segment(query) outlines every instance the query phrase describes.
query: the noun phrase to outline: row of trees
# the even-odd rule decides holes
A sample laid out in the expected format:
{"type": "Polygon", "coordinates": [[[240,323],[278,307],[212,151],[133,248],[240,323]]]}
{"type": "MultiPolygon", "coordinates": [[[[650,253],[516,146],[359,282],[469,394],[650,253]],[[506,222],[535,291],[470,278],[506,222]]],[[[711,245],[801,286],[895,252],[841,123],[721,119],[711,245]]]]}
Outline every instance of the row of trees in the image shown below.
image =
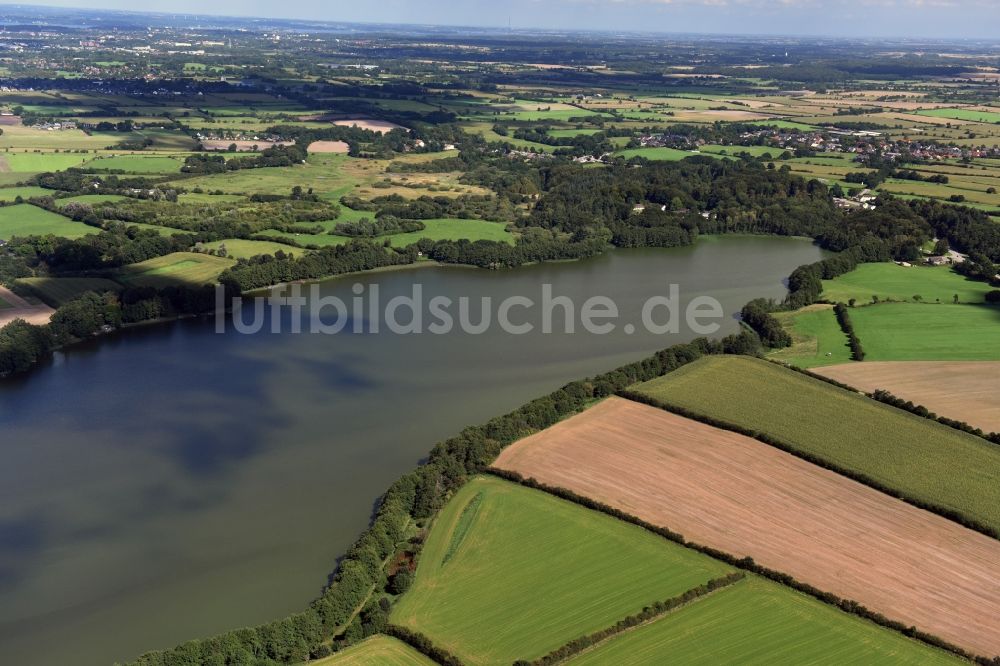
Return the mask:
{"type": "Polygon", "coordinates": [[[848,339],[848,345],[851,350],[853,361],[864,361],[865,355],[861,343],[855,332],[847,306],[843,303],[837,303],[834,307],[834,313],[838,323],[848,339]]]}

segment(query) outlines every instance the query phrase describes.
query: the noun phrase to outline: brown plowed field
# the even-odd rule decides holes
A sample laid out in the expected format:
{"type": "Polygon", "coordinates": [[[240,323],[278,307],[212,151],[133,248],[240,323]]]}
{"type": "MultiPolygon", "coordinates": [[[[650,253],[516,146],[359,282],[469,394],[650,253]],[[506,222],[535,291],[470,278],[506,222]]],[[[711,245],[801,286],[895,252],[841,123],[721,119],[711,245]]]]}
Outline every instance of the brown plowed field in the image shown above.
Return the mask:
{"type": "Polygon", "coordinates": [[[989,432],[1000,432],[1000,362],[990,361],[952,362],[940,361],[907,361],[903,362],[871,362],[844,364],[812,369],[817,373],[870,393],[878,389],[886,390],[898,397],[926,407],[941,416],[965,422],[989,432]]]}
{"type": "Polygon", "coordinates": [[[510,446],[494,464],[551,485],[567,488],[683,534],[689,540],[740,556],[750,556],[761,564],[838,595],[984,655],[1000,655],[1000,542],[975,532],[749,438],[619,398],[611,398],[574,417],[510,446]]]}
{"type": "Polygon", "coordinates": [[[349,145],[343,141],[314,141],[307,146],[307,151],[311,153],[347,153],[349,150],[349,145]]]}

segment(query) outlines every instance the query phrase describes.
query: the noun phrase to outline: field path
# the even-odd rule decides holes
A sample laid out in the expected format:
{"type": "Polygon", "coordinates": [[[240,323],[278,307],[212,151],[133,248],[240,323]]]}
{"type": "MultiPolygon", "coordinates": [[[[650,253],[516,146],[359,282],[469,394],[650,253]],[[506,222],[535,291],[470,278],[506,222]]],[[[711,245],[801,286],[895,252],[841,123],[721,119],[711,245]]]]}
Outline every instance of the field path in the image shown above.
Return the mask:
{"type": "Polygon", "coordinates": [[[1000,655],[1000,542],[910,505],[752,439],[621,398],[610,398],[589,410],[506,448],[494,466],[583,494],[680,533],[691,540],[737,556],[752,556],[757,562],[933,634],[982,655],[1000,655]]]}
{"type": "Polygon", "coordinates": [[[965,422],[989,432],[1000,432],[1000,361],[885,361],[843,364],[813,369],[814,372],[870,393],[881,388],[899,397],[924,406],[941,416],[965,422]]]}

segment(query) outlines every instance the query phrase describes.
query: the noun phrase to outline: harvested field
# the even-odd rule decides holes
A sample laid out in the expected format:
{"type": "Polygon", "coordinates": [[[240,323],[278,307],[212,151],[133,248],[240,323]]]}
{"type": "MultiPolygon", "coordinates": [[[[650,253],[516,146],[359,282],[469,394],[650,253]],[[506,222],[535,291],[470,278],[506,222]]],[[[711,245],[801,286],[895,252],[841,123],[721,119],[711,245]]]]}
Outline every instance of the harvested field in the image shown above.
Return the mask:
{"type": "Polygon", "coordinates": [[[5,287],[0,286],[0,300],[9,307],[0,308],[0,327],[1,327],[16,319],[22,319],[29,323],[39,325],[47,324],[55,310],[45,304],[34,305],[28,302],[5,287]]]}
{"type": "Polygon", "coordinates": [[[402,642],[386,636],[376,635],[367,639],[362,642],[332,656],[310,663],[314,666],[433,666],[435,662],[402,642]]]}
{"type": "Polygon", "coordinates": [[[992,361],[951,362],[931,361],[871,362],[837,365],[813,370],[818,373],[867,392],[884,389],[899,397],[924,406],[942,416],[965,422],[989,432],[1000,432],[1000,362],[992,361]]]}
{"type": "Polygon", "coordinates": [[[261,150],[272,147],[276,145],[293,145],[292,141],[277,142],[262,140],[258,141],[242,140],[244,141],[221,140],[205,140],[200,143],[205,151],[226,151],[231,145],[235,144],[238,151],[248,151],[261,150]]]}
{"type": "Polygon", "coordinates": [[[387,132],[397,128],[404,129],[408,129],[404,127],[391,122],[372,119],[343,119],[332,121],[336,125],[350,127],[357,127],[361,129],[377,132],[387,132]]]}
{"type": "Polygon", "coordinates": [[[589,410],[505,449],[495,465],[593,498],[683,534],[690,540],[740,556],[744,555],[819,588],[859,602],[894,619],[911,624],[978,653],[991,656],[1000,653],[1000,584],[995,573],[1000,557],[999,542],[749,438],[619,398],[610,398],[589,410]]]}
{"type": "Polygon", "coordinates": [[[346,154],[349,150],[349,145],[343,141],[315,141],[308,145],[307,151],[311,153],[329,153],[346,154]]]}

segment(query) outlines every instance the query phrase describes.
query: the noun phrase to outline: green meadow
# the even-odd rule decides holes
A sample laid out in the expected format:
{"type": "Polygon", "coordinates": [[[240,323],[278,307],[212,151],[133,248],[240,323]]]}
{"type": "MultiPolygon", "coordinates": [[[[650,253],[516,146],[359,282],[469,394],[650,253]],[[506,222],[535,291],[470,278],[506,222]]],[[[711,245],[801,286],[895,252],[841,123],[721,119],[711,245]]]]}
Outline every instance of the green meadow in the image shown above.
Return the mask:
{"type": "Polygon", "coordinates": [[[640,528],[541,492],[496,479],[479,477],[462,487],[437,516],[419,560],[414,584],[391,611],[391,621],[421,632],[469,664],[508,665],[517,659],[534,659],[581,635],[606,627],[656,600],[668,599],[731,570],[726,565],[667,541],[640,528]]]}
{"type": "Polygon", "coordinates": [[[14,236],[49,235],[61,236],[69,239],[79,238],[88,234],[95,234],[100,231],[95,228],[30,204],[16,204],[18,205],[0,207],[0,238],[8,239],[14,236]]]}
{"type": "Polygon", "coordinates": [[[834,279],[823,281],[823,300],[848,303],[852,298],[859,304],[871,303],[876,296],[880,300],[937,302],[952,303],[957,294],[961,303],[983,303],[985,294],[992,289],[987,283],[972,281],[958,274],[950,266],[917,266],[905,267],[888,262],[861,264],[855,269],[834,279]]]}
{"type": "Polygon", "coordinates": [[[851,362],[851,354],[846,337],[835,317],[832,306],[824,305],[816,305],[793,312],[783,312],[774,314],[793,338],[792,346],[770,352],[769,358],[805,368],[851,362]]]}
{"type": "MultiPolygon", "coordinates": [[[[1000,530],[1000,505],[996,501],[996,488],[1000,486],[1000,447],[978,438],[891,407],[761,359],[732,356],[705,357],[659,379],[637,385],[635,390],[664,402],[774,437],[797,450],[869,477],[920,500],[942,506],[1000,530]]],[[[864,345],[865,334],[855,316],[855,326],[864,345]]],[[[925,306],[929,308],[953,308],[973,306],[925,306]]],[[[902,308],[926,309],[918,306],[898,305],[902,308]]]]}
{"type": "Polygon", "coordinates": [[[309,661],[310,666],[435,666],[435,662],[402,642],[386,636],[377,635],[369,638],[332,656],[315,661],[309,661]]]}
{"type": "Polygon", "coordinates": [[[597,666],[607,664],[626,666],[659,666],[663,664],[733,664],[764,666],[802,664],[830,665],[859,664],[892,666],[907,664],[961,664],[963,660],[820,602],[803,594],[761,578],[752,576],[630,631],[621,634],[566,662],[572,666],[597,666]]]}
{"type": "Polygon", "coordinates": [[[851,319],[868,361],[936,360],[945,361],[978,360],[1000,360],[1000,306],[976,305],[884,303],[850,309],[851,319]]]}

